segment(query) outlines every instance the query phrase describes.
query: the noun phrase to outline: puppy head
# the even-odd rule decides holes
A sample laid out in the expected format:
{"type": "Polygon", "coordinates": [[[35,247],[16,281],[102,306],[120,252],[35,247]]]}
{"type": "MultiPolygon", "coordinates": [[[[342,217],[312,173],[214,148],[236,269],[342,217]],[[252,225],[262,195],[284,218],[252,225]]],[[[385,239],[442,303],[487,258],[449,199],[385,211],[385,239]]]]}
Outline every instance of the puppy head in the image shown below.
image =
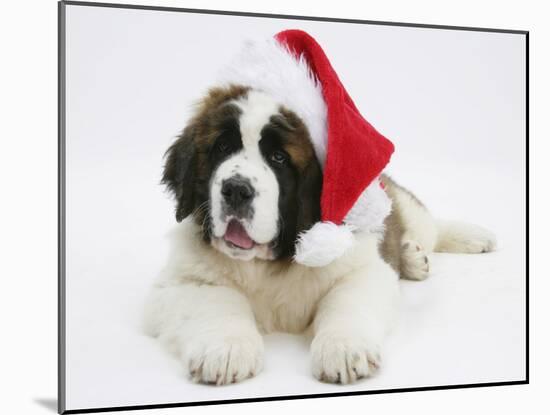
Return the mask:
{"type": "Polygon", "coordinates": [[[212,89],[202,101],[195,116],[174,144],[168,149],[163,181],[176,197],[176,219],[180,221],[192,214],[196,222],[201,225],[204,240],[220,251],[233,258],[247,260],[254,258],[273,260],[293,256],[297,235],[320,220],[320,197],[322,182],[322,172],[310,141],[308,130],[300,119],[292,112],[284,108],[265,93],[238,86],[212,89]]]}

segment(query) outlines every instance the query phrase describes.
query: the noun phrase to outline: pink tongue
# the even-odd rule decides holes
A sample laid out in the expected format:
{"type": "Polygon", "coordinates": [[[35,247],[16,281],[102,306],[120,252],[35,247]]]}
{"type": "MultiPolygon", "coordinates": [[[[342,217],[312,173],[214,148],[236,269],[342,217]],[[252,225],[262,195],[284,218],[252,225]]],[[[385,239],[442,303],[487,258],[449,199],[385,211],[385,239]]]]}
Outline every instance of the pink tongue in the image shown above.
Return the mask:
{"type": "Polygon", "coordinates": [[[238,221],[233,219],[229,223],[225,234],[224,239],[239,247],[243,249],[251,249],[254,244],[253,240],[249,237],[246,231],[242,225],[238,221]]]}

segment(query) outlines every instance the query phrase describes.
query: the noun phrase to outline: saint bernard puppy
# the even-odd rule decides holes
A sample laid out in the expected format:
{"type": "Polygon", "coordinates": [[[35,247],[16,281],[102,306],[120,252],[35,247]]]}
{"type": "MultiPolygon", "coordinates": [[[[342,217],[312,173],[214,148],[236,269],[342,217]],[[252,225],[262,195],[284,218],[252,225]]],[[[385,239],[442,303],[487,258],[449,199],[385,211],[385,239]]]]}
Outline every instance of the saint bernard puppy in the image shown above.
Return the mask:
{"type": "Polygon", "coordinates": [[[383,339],[395,318],[399,295],[398,277],[418,280],[426,278],[429,271],[428,253],[435,252],[480,253],[493,250],[496,244],[493,234],[479,227],[460,223],[436,221],[416,197],[384,174],[380,178],[392,203],[392,212],[386,219],[384,236],[371,233],[358,234],[350,252],[324,267],[308,267],[293,261],[297,237],[320,220],[321,166],[314,152],[306,126],[299,116],[266,93],[243,85],[229,85],[209,90],[183,132],[167,151],[163,182],[175,197],[177,226],[172,233],[172,249],[166,266],[151,293],[146,309],[145,328],[148,334],[157,337],[179,357],[188,376],[195,382],[220,385],[241,381],[261,372],[264,350],[262,334],[271,332],[308,333],[311,337],[312,374],[321,381],[346,384],[374,374],[380,364],[383,339]]]}

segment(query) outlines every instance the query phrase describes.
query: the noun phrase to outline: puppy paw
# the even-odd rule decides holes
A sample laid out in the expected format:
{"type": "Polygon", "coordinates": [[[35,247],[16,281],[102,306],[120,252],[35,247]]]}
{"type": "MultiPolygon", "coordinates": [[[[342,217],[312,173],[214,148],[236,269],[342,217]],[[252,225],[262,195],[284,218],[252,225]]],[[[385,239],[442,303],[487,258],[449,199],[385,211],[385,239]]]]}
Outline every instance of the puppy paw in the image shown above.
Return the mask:
{"type": "Polygon", "coordinates": [[[215,339],[199,342],[195,340],[187,349],[185,363],[191,380],[197,383],[220,385],[235,383],[254,376],[261,371],[263,363],[263,340],[259,334],[252,334],[247,336],[229,337],[222,339],[215,339]]]}
{"type": "Polygon", "coordinates": [[[403,278],[415,280],[422,280],[426,279],[429,273],[429,260],[426,252],[422,246],[417,242],[413,240],[405,240],[401,246],[401,275],[403,278]]]}
{"type": "Polygon", "coordinates": [[[356,381],[365,377],[373,375],[378,369],[380,364],[380,354],[378,345],[371,344],[363,338],[333,333],[334,334],[318,334],[314,339],[311,345],[312,363],[313,374],[318,380],[331,383],[348,384],[356,381]]]}
{"type": "Polygon", "coordinates": [[[471,225],[470,229],[470,233],[467,238],[462,239],[462,251],[465,253],[486,253],[494,251],[497,247],[497,243],[495,235],[491,232],[483,228],[471,225]]]}
{"type": "Polygon", "coordinates": [[[492,252],[497,248],[497,243],[496,236],[490,231],[480,226],[467,223],[451,221],[438,221],[438,228],[439,234],[437,244],[435,248],[436,252],[466,253],[470,253],[474,254],[492,252]]]}

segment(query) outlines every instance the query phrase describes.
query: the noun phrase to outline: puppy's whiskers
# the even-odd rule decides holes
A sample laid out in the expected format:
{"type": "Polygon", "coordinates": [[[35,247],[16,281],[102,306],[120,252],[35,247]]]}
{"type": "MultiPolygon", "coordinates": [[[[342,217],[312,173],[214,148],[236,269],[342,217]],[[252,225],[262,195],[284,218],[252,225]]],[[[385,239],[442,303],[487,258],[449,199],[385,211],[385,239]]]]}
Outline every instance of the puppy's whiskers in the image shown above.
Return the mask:
{"type": "Polygon", "coordinates": [[[206,200],[195,208],[191,214],[196,218],[201,218],[201,229],[204,235],[210,233],[210,223],[209,218],[211,211],[210,205],[210,201],[206,200]]]}
{"type": "Polygon", "coordinates": [[[204,234],[210,234],[210,220],[209,220],[211,212],[210,206],[207,202],[207,204],[204,208],[203,215],[202,223],[201,224],[201,228],[204,234]]]}
{"type": "Polygon", "coordinates": [[[205,209],[206,211],[209,207],[209,202],[210,201],[206,200],[194,209],[193,213],[194,217],[196,215],[200,215],[205,213],[205,209]]]}

